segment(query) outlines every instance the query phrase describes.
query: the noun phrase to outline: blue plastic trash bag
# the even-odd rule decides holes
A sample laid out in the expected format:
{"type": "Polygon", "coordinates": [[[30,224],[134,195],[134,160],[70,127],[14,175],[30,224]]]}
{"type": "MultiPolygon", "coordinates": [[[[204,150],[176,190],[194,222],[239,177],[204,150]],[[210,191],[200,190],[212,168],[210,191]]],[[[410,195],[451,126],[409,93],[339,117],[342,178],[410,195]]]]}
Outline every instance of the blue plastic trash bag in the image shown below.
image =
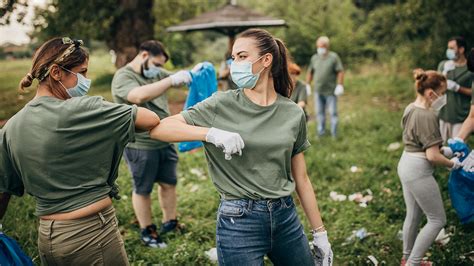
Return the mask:
{"type": "Polygon", "coordinates": [[[2,232],[0,232],[0,265],[4,266],[11,265],[25,265],[30,266],[34,265],[32,261],[21,249],[15,240],[7,236],[2,232]]]}
{"type": "MultiPolygon", "coordinates": [[[[196,72],[191,72],[192,80],[189,86],[189,92],[185,104],[184,108],[185,110],[206,99],[210,96],[217,91],[217,82],[216,73],[214,67],[211,63],[207,62],[203,62],[201,69],[196,72]]],[[[194,141],[190,142],[183,142],[179,143],[178,148],[179,152],[184,152],[192,150],[201,147],[203,144],[199,141],[194,141]]]]}
{"type": "MultiPolygon", "coordinates": [[[[462,224],[466,224],[474,221],[474,172],[467,172],[460,168],[460,169],[451,171],[449,178],[448,184],[449,192],[453,208],[455,209],[458,216],[462,224]]],[[[459,153],[461,163],[469,154],[470,150],[468,146],[464,143],[457,141],[448,141],[448,146],[452,149],[454,154],[459,153]]]]}

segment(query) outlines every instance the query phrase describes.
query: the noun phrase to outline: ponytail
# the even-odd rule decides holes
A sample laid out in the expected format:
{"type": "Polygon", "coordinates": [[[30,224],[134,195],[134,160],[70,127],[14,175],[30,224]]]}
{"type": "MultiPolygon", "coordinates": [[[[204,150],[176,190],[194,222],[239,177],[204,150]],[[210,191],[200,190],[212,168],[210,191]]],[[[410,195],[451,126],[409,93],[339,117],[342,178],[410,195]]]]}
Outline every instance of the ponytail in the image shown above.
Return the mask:
{"type": "Polygon", "coordinates": [[[277,60],[272,65],[271,71],[274,82],[275,90],[281,95],[289,98],[294,88],[293,87],[288,69],[288,64],[287,49],[282,41],[276,38],[275,40],[278,46],[279,55],[277,60]]]}

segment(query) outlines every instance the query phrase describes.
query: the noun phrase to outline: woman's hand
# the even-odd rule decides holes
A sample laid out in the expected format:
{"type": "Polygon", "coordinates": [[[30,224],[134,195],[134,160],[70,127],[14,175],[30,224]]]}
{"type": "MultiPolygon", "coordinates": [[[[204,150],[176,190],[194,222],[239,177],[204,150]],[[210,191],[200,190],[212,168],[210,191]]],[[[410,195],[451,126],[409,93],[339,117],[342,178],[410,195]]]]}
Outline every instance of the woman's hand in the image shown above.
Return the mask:
{"type": "Polygon", "coordinates": [[[319,265],[328,266],[332,265],[333,259],[333,253],[331,249],[331,246],[328,240],[327,234],[327,230],[322,232],[313,232],[313,245],[315,252],[316,258],[317,260],[316,265],[319,265]]]}
{"type": "Polygon", "coordinates": [[[240,157],[242,154],[242,149],[244,148],[244,144],[243,140],[239,134],[215,128],[210,128],[206,136],[206,142],[213,143],[217,148],[222,148],[225,155],[226,160],[232,160],[232,154],[238,153],[240,157]]]}

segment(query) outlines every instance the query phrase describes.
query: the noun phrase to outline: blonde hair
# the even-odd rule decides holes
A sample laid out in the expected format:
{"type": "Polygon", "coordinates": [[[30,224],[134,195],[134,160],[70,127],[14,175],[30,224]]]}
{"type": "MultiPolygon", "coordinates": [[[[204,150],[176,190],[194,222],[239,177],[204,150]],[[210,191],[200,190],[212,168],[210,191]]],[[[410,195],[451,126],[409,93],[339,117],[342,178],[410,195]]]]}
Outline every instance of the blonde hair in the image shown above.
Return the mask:
{"type": "Polygon", "coordinates": [[[330,44],[330,41],[328,37],[326,36],[321,36],[317,39],[316,44],[316,46],[319,42],[320,43],[328,45],[330,44]]]}

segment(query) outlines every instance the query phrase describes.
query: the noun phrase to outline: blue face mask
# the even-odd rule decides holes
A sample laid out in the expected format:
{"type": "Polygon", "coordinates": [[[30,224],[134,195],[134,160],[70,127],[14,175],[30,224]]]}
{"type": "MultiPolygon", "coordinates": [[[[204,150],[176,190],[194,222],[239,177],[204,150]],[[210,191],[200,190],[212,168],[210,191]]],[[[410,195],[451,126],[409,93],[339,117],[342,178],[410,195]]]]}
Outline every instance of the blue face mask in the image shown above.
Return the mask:
{"type": "Polygon", "coordinates": [[[161,72],[161,68],[153,65],[149,67],[146,70],[145,65],[148,64],[148,59],[147,59],[144,64],[143,69],[143,74],[145,78],[150,79],[156,78],[161,72]]]}
{"type": "Polygon", "coordinates": [[[234,61],[231,64],[230,69],[232,81],[240,88],[247,88],[252,89],[255,87],[258,80],[261,72],[263,71],[265,67],[257,74],[253,74],[252,69],[252,65],[263,57],[263,55],[253,62],[247,61],[238,62],[234,61]]]}
{"type": "Polygon", "coordinates": [[[66,91],[70,97],[78,97],[87,95],[91,85],[91,80],[86,78],[81,74],[79,73],[75,73],[69,70],[62,67],[60,67],[67,71],[77,76],[77,84],[72,88],[66,88],[60,80],[59,82],[63,87],[66,91]]]}
{"type": "Polygon", "coordinates": [[[447,49],[446,52],[446,57],[450,60],[455,60],[457,59],[456,52],[454,49],[447,49]]]}

